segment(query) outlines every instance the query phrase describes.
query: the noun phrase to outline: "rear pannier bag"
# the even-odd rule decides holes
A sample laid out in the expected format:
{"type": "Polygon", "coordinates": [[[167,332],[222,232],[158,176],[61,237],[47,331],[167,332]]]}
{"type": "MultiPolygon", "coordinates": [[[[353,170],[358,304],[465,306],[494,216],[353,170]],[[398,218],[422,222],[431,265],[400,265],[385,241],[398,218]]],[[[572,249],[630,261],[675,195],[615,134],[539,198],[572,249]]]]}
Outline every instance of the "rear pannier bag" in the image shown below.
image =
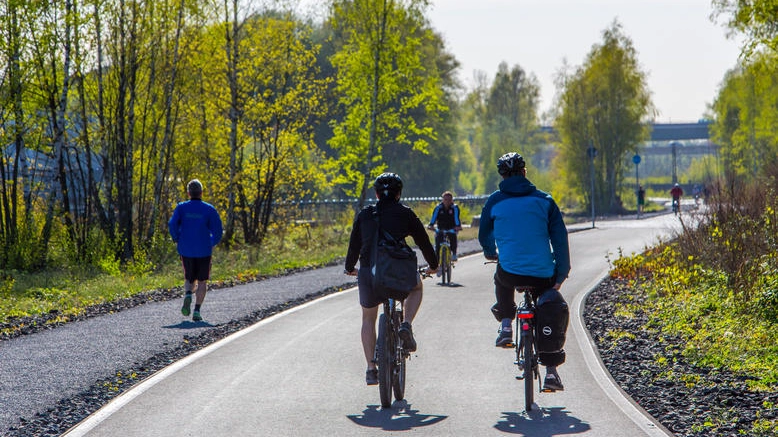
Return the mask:
{"type": "Polygon", "coordinates": [[[565,362],[564,346],[566,338],[566,331],[569,320],[569,311],[568,306],[561,293],[557,290],[552,288],[545,291],[537,299],[535,316],[537,329],[537,341],[538,357],[541,364],[547,366],[556,366],[565,362]]]}

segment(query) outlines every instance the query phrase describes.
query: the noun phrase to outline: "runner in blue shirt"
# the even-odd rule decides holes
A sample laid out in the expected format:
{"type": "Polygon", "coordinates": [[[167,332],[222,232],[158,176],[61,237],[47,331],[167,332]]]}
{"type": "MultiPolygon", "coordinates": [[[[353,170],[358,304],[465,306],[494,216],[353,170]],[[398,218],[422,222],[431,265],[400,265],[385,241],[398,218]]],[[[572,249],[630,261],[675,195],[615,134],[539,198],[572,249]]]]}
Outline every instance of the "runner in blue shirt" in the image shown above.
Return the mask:
{"type": "Polygon", "coordinates": [[[177,247],[183,266],[185,279],[184,286],[185,293],[183,305],[181,311],[184,316],[189,316],[191,311],[192,295],[196,282],[196,298],[194,311],[192,315],[192,321],[202,321],[200,310],[205,297],[207,289],[207,282],[210,278],[211,259],[213,246],[220,242],[223,232],[222,221],[216,209],[210,204],[201,200],[203,188],[200,180],[194,179],[187,184],[187,190],[190,200],[182,202],[177,205],[169,222],[169,232],[177,247]]]}

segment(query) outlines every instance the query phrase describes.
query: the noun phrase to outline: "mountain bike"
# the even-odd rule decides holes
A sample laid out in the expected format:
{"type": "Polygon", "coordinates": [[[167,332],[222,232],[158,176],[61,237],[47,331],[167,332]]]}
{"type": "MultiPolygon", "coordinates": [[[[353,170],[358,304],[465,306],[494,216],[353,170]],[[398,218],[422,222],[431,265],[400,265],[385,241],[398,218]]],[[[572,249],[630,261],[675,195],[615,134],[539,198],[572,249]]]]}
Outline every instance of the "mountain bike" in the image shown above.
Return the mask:
{"type": "Polygon", "coordinates": [[[680,211],[680,199],[673,199],[672,202],[672,212],[676,215],[678,215],[680,211]]]}
{"type": "MultiPolygon", "coordinates": [[[[389,298],[383,302],[383,313],[379,315],[377,340],[375,354],[375,360],[378,369],[379,391],[382,408],[389,408],[392,403],[392,393],[396,400],[403,400],[405,392],[406,370],[406,362],[412,354],[404,346],[399,334],[400,326],[403,320],[403,301],[389,298]]],[[[426,267],[420,267],[418,271],[422,279],[430,277],[426,272],[426,267]]]]}
{"type": "Polygon", "coordinates": [[[441,283],[444,285],[450,285],[453,267],[452,250],[449,236],[456,233],[456,230],[452,229],[447,230],[435,229],[436,234],[442,234],[443,238],[440,244],[438,255],[439,263],[441,271],[441,283]]]}

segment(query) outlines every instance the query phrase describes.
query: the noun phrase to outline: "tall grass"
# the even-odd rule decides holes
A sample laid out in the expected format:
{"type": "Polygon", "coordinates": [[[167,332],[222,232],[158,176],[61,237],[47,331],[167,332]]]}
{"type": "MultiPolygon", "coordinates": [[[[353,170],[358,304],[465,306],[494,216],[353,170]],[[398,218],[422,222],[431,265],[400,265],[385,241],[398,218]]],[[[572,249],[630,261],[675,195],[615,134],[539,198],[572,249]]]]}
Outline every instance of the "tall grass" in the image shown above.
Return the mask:
{"type": "MultiPolygon", "coordinates": [[[[174,243],[167,241],[155,245],[151,255],[140,250],[132,263],[121,265],[114,258],[104,257],[96,265],[72,266],[30,273],[15,271],[0,271],[0,323],[7,323],[10,319],[56,313],[58,321],[83,313],[87,307],[128,297],[140,293],[161,290],[178,293],[183,281],[183,275],[174,243]]],[[[346,254],[353,217],[344,217],[323,227],[313,223],[287,223],[274,225],[262,247],[234,244],[227,251],[222,244],[215,247],[211,275],[211,283],[230,283],[250,281],[296,269],[316,267],[342,261],[346,254]]],[[[477,228],[466,228],[460,235],[461,240],[476,238],[477,228]]]]}
{"type": "Polygon", "coordinates": [[[769,178],[757,184],[745,184],[734,182],[717,187],[704,211],[701,225],[693,227],[687,224],[675,240],[636,257],[616,261],[612,274],[632,278],[634,288],[647,294],[652,318],[651,325],[665,335],[677,335],[687,341],[683,354],[699,366],[727,369],[745,375],[755,390],[778,390],[778,214],[776,178],[769,178]]]}

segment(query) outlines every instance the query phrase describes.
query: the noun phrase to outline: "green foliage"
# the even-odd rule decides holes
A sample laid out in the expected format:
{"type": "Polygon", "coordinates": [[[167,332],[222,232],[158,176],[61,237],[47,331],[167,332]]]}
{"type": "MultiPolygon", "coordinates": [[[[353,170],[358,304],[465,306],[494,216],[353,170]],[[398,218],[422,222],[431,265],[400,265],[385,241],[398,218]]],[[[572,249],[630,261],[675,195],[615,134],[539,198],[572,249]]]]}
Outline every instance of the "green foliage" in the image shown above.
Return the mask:
{"type": "Polygon", "coordinates": [[[766,48],[774,52],[778,51],[778,29],[776,25],[777,17],[776,13],[778,9],[775,0],[756,0],[748,1],[726,0],[713,0],[714,16],[724,16],[727,26],[731,30],[744,36],[745,44],[744,50],[747,55],[752,55],[760,52],[762,48],[766,48]]]}
{"type": "Polygon", "coordinates": [[[343,119],[334,121],[333,136],[328,142],[340,154],[331,164],[332,169],[338,169],[334,180],[348,195],[360,197],[360,207],[365,201],[367,184],[386,168],[382,151],[389,144],[411,145],[414,150],[426,152],[430,140],[436,136],[428,124],[429,118],[419,119],[412,115],[417,112],[433,117],[445,110],[441,98],[440,77],[436,70],[425,69],[421,50],[433,36],[432,32],[424,27],[423,12],[428,2],[421,0],[344,0],[333,2],[330,19],[339,43],[338,51],[330,58],[337,71],[336,88],[340,104],[345,114],[343,119]]]}
{"type": "Polygon", "coordinates": [[[750,181],[765,175],[778,165],[778,135],[774,128],[778,120],[778,110],[776,109],[774,96],[778,93],[778,77],[775,72],[778,67],[778,53],[765,53],[757,56],[739,68],[728,73],[712,107],[715,117],[715,122],[711,127],[712,139],[721,146],[720,153],[725,174],[728,178],[750,181]]]}
{"type": "Polygon", "coordinates": [[[750,386],[756,390],[774,390],[778,385],[778,284],[778,245],[776,239],[778,224],[776,213],[775,178],[770,182],[719,192],[708,205],[707,214],[699,227],[689,227],[672,242],[661,245],[645,253],[613,261],[611,275],[629,279],[632,286],[649,297],[644,310],[650,317],[649,325],[664,335],[679,336],[687,341],[683,354],[697,365],[712,368],[723,368],[748,376],[750,386]]]}
{"type": "MultiPolygon", "coordinates": [[[[170,256],[168,261],[154,268],[139,249],[134,262],[122,265],[114,258],[107,258],[97,261],[100,267],[75,266],[58,269],[50,269],[32,274],[20,271],[4,271],[0,277],[0,323],[7,322],[11,318],[46,314],[55,311],[59,316],[58,321],[67,321],[68,317],[81,313],[87,306],[107,302],[152,290],[168,290],[172,293],[179,293],[183,282],[179,258],[170,256]]],[[[254,245],[236,245],[228,250],[221,246],[217,246],[213,256],[212,283],[242,282],[280,273],[293,269],[326,265],[342,258],[347,248],[352,217],[344,217],[339,222],[326,226],[315,226],[307,223],[277,225],[271,229],[264,250],[254,245]]],[[[169,240],[168,247],[175,247],[169,240]]]]}

